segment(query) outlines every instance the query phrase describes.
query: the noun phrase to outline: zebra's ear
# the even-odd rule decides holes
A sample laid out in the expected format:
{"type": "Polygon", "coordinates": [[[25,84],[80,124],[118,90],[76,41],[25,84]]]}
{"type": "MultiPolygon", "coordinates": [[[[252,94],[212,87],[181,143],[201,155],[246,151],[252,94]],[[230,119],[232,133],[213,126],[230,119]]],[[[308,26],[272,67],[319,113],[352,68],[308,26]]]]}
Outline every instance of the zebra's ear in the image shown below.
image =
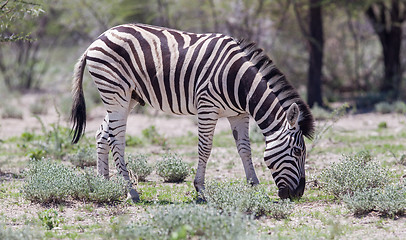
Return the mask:
{"type": "Polygon", "coordinates": [[[289,108],[287,111],[287,115],[286,115],[288,123],[289,123],[291,127],[294,127],[297,123],[299,118],[300,112],[298,105],[295,103],[293,103],[289,108]]]}

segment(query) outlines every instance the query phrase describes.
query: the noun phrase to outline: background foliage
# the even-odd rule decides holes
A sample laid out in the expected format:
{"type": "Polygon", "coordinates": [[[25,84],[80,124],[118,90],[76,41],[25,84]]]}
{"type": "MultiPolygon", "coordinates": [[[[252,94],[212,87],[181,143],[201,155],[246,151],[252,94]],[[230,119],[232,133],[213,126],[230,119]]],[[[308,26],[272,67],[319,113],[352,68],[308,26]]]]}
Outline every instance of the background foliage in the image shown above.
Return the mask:
{"type": "MultiPolygon", "coordinates": [[[[403,79],[404,51],[401,47],[403,40],[390,32],[397,26],[402,33],[405,0],[366,0],[360,1],[338,0],[288,0],[199,0],[195,1],[179,0],[100,0],[95,7],[94,1],[86,0],[59,1],[39,0],[28,2],[16,0],[7,0],[0,5],[1,28],[0,41],[0,82],[9,89],[24,90],[35,88],[46,89],[50,86],[62,86],[64,91],[69,84],[68,80],[76,58],[97,36],[110,27],[123,23],[134,22],[158,25],[196,32],[219,32],[231,35],[237,38],[245,38],[255,42],[266,51],[304,96],[308,89],[316,88],[320,83],[321,89],[311,96],[320,94],[321,100],[315,102],[319,105],[324,105],[336,100],[353,100],[360,107],[371,107],[379,101],[403,98],[403,79]],[[307,75],[311,68],[309,59],[312,43],[321,40],[322,60],[316,67],[321,69],[320,82],[308,82],[316,76],[307,75]],[[388,69],[387,54],[382,34],[392,42],[392,46],[399,42],[399,70],[388,69]],[[322,38],[316,40],[311,31],[312,10],[320,8],[321,21],[315,28],[322,28],[322,38]],[[65,84],[51,84],[59,81],[65,84]],[[393,13],[398,13],[398,18],[394,17],[393,13]],[[382,18],[374,15],[380,13],[382,18]],[[387,29],[383,33],[379,29],[387,29]],[[396,71],[391,75],[388,71],[396,71]],[[388,19],[382,16],[392,16],[388,19]],[[366,98],[371,101],[361,101],[366,98]]],[[[309,104],[313,105],[314,101],[309,97],[309,104]]]]}

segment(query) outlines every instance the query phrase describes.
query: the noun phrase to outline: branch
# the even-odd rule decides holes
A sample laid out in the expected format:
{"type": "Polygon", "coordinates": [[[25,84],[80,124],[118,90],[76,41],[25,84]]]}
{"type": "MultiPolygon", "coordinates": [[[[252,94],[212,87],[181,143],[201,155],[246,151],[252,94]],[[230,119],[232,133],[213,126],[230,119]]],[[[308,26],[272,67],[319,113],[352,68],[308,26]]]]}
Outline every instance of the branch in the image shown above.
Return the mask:
{"type": "Polygon", "coordinates": [[[295,0],[293,0],[293,3],[295,15],[296,18],[300,29],[302,33],[306,38],[310,38],[310,35],[308,31],[305,26],[300,13],[298,4],[297,3],[295,0]]]}
{"type": "Polygon", "coordinates": [[[8,4],[9,0],[6,0],[4,4],[1,5],[0,10],[4,10],[2,9],[8,4]]]}

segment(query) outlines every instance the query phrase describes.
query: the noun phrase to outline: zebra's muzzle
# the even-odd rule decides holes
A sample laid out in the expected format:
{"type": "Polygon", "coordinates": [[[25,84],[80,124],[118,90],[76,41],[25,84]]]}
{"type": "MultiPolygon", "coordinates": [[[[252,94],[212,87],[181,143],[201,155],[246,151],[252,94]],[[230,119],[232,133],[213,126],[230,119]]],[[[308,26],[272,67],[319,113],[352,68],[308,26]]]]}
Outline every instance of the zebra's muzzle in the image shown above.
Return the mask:
{"type": "Polygon", "coordinates": [[[278,191],[278,195],[281,199],[285,199],[290,198],[291,200],[294,199],[300,199],[303,195],[305,187],[305,178],[301,178],[298,186],[295,190],[291,190],[288,186],[281,186],[281,187],[278,191]]]}

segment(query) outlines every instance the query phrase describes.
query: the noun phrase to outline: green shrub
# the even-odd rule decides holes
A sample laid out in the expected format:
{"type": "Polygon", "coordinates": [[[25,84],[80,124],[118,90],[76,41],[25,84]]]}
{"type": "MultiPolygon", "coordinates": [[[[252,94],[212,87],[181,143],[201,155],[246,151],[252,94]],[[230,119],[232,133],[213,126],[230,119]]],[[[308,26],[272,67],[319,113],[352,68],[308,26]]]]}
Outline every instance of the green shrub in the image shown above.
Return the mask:
{"type": "Polygon", "coordinates": [[[356,192],[352,195],[347,195],[343,197],[343,200],[349,210],[350,210],[357,215],[364,214],[368,213],[372,211],[378,211],[381,215],[393,217],[396,215],[404,215],[406,212],[406,186],[399,184],[391,184],[383,188],[379,188],[369,189],[361,191],[356,192]]]}
{"type": "Polygon", "coordinates": [[[378,129],[386,129],[387,128],[387,124],[384,120],[382,123],[381,121],[378,125],[378,129]]]}
{"type": "Polygon", "coordinates": [[[54,202],[56,203],[65,201],[69,197],[76,199],[91,201],[99,203],[103,203],[115,201],[123,199],[127,193],[125,180],[121,176],[111,180],[104,179],[103,177],[96,175],[89,170],[85,170],[84,172],[78,172],[73,169],[57,163],[52,162],[49,160],[32,161],[30,168],[27,172],[27,177],[23,186],[22,192],[24,197],[28,200],[35,202],[45,203],[54,202]]]}
{"type": "Polygon", "coordinates": [[[25,227],[21,229],[15,229],[7,227],[3,224],[0,224],[0,239],[11,240],[26,240],[39,239],[43,239],[43,237],[36,229],[32,229],[27,227],[25,227]]]}
{"type": "Polygon", "coordinates": [[[264,215],[279,219],[288,217],[293,209],[293,204],[289,201],[281,201],[277,203],[273,202],[269,197],[270,193],[266,190],[265,185],[251,186],[244,181],[224,182],[220,182],[208,181],[205,185],[204,196],[207,201],[208,205],[215,207],[215,208],[230,212],[237,210],[237,211],[254,215],[257,217],[264,215]]]}
{"type": "Polygon", "coordinates": [[[112,227],[111,238],[116,239],[258,239],[253,222],[250,218],[239,213],[231,213],[223,214],[218,210],[210,207],[198,205],[170,205],[159,207],[151,212],[148,219],[144,223],[130,224],[122,227],[123,223],[113,223],[112,227]]]}
{"type": "Polygon", "coordinates": [[[28,200],[36,202],[46,203],[53,202],[60,202],[64,200],[72,194],[72,188],[73,180],[76,176],[73,171],[73,170],[61,164],[54,163],[49,160],[38,160],[32,162],[29,170],[28,170],[22,192],[24,197],[28,200]]]}
{"type": "Polygon", "coordinates": [[[97,154],[95,148],[87,147],[82,147],[74,154],[72,154],[68,155],[68,161],[70,161],[73,165],[81,168],[93,166],[96,166],[97,158],[97,154]]]}
{"type": "Polygon", "coordinates": [[[399,184],[394,185],[392,184],[387,186],[381,191],[375,195],[375,202],[376,210],[382,214],[387,216],[402,215],[406,214],[406,186],[399,184]]]}
{"type": "Polygon", "coordinates": [[[147,161],[148,157],[145,155],[135,155],[137,156],[128,155],[127,162],[127,168],[135,175],[139,182],[140,181],[145,181],[146,177],[150,175],[153,169],[153,168],[147,161]]]}
{"type": "Polygon", "coordinates": [[[2,115],[1,115],[3,119],[11,118],[12,119],[23,119],[23,114],[20,109],[20,108],[17,107],[12,105],[5,105],[2,111],[2,115]]]}
{"type": "Polygon", "coordinates": [[[126,137],[126,146],[133,147],[142,146],[143,144],[143,143],[142,139],[141,139],[136,136],[132,136],[127,134],[126,137]]]}
{"type": "Polygon", "coordinates": [[[394,108],[395,107],[391,104],[387,102],[381,102],[377,104],[375,104],[375,110],[380,113],[385,114],[393,112],[394,108]]]}
{"type": "Polygon", "coordinates": [[[173,154],[169,154],[162,157],[164,158],[156,163],[156,170],[157,174],[163,178],[164,178],[164,181],[169,182],[181,182],[185,180],[189,175],[191,171],[191,170],[188,164],[182,161],[182,159],[177,155],[173,154]]]}
{"type": "Polygon", "coordinates": [[[152,125],[152,126],[143,130],[142,129],[142,134],[146,140],[147,139],[152,144],[158,145],[164,147],[168,146],[167,145],[167,139],[159,133],[158,132],[155,127],[155,126],[152,125]]]}
{"type": "Polygon", "coordinates": [[[375,110],[380,113],[384,114],[396,112],[395,113],[405,114],[406,112],[406,104],[402,101],[397,101],[393,103],[383,102],[381,102],[375,105],[375,110]]]}
{"type": "Polygon", "coordinates": [[[396,113],[405,114],[406,112],[406,104],[402,101],[396,101],[394,104],[394,110],[396,113]]]}
{"type": "Polygon", "coordinates": [[[343,200],[349,210],[353,212],[356,215],[360,215],[365,214],[370,212],[375,209],[374,200],[374,196],[377,192],[376,189],[365,189],[353,193],[352,195],[348,194],[343,196],[343,200]]]}
{"type": "Polygon", "coordinates": [[[384,186],[390,182],[390,176],[387,170],[383,169],[376,161],[373,161],[370,153],[364,151],[352,156],[345,156],[341,162],[333,164],[330,168],[323,171],[320,176],[320,182],[322,189],[328,193],[334,195],[337,199],[347,194],[352,195],[356,192],[372,188],[379,188],[384,186]]]}
{"type": "Polygon", "coordinates": [[[79,199],[90,201],[98,203],[109,203],[117,201],[122,200],[126,197],[127,193],[127,183],[122,176],[118,176],[109,180],[101,176],[95,174],[91,170],[87,169],[84,173],[80,174],[79,173],[78,182],[79,187],[77,187],[73,197],[79,199]]]}
{"type": "Polygon", "coordinates": [[[34,115],[43,115],[47,114],[48,108],[48,106],[46,102],[42,103],[41,102],[39,103],[34,103],[29,106],[30,113],[32,113],[34,115]]]}
{"type": "Polygon", "coordinates": [[[58,212],[54,209],[50,208],[52,209],[48,209],[41,212],[38,212],[38,217],[39,219],[45,227],[49,230],[59,226],[59,224],[61,221],[60,217],[58,216],[58,212]]]}

